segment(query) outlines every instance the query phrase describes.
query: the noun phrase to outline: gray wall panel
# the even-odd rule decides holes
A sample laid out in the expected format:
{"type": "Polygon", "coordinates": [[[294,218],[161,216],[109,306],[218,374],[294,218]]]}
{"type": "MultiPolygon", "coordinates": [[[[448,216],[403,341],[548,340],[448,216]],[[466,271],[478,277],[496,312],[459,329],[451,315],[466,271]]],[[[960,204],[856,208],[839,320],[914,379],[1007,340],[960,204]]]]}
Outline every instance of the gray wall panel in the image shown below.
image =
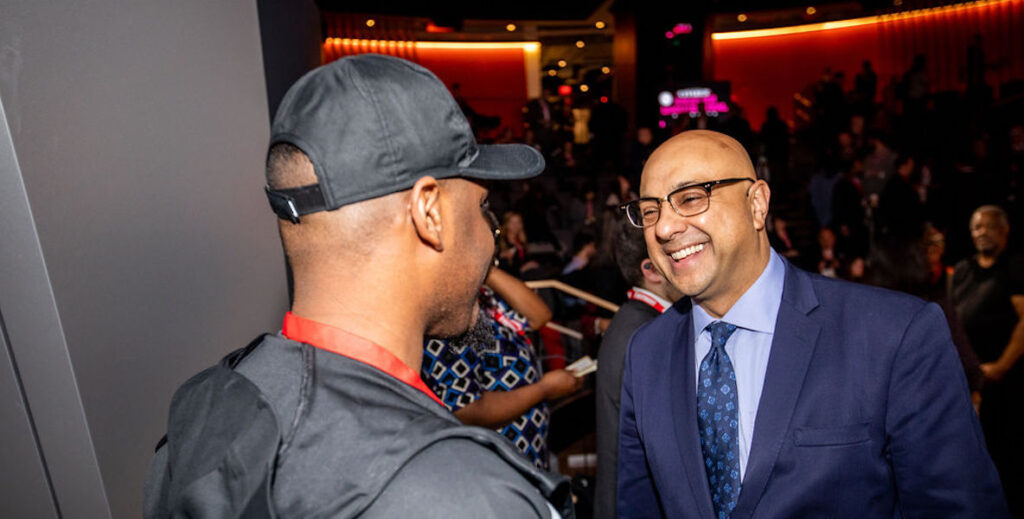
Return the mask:
{"type": "MultiPolygon", "coordinates": [[[[18,393],[5,394],[3,420],[14,423],[23,418],[29,419],[36,436],[37,449],[21,453],[36,455],[36,464],[45,461],[52,495],[59,496],[55,508],[75,511],[67,517],[109,517],[110,512],[72,367],[15,150],[12,144],[3,105],[4,94],[0,91],[0,235],[4,239],[0,251],[0,308],[12,369],[17,366],[17,381],[21,387],[18,393]],[[16,407],[23,407],[26,411],[19,413],[16,407]]],[[[30,465],[18,466],[5,467],[13,478],[34,478],[36,470],[30,465]]],[[[17,429],[8,429],[0,439],[0,443],[15,445],[24,441],[17,429]]],[[[25,502],[19,501],[16,506],[32,506],[30,496],[24,496],[25,502]]]]}
{"type": "Polygon", "coordinates": [[[0,473],[0,517],[58,518],[56,507],[45,472],[24,397],[5,337],[6,333],[0,311],[0,440],[0,467],[4,468],[0,473]]]}
{"type": "MultiPolygon", "coordinates": [[[[139,516],[143,475],[155,443],[164,431],[167,406],[174,388],[192,374],[259,333],[278,328],[286,303],[283,265],[273,217],[261,192],[263,163],[269,128],[256,4],[250,0],[160,2],[153,0],[102,0],[60,3],[4,0],[0,20],[0,97],[4,102],[63,336],[113,517],[139,516]]],[[[32,348],[12,334],[11,343],[19,364],[32,348]]],[[[47,465],[61,461],[51,458],[40,416],[36,420],[47,465]]],[[[7,323],[9,327],[45,327],[45,323],[7,323]]],[[[40,396],[25,383],[30,406],[40,396]]],[[[65,496],[53,475],[59,505],[65,496]]]]}

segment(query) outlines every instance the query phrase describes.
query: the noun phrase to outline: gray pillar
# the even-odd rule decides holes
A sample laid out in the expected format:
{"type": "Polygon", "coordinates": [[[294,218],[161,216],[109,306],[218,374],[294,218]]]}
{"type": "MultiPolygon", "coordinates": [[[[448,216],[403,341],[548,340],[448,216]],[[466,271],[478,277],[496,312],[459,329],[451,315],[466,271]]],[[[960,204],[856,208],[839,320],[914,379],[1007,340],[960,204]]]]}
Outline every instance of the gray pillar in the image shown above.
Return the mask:
{"type": "Polygon", "coordinates": [[[263,163],[269,130],[266,92],[256,3],[251,0],[200,1],[102,0],[57,3],[28,0],[2,0],[0,23],[0,279],[0,421],[0,461],[6,469],[0,484],[0,514],[5,517],[139,517],[143,477],[155,443],[164,432],[168,402],[175,387],[228,351],[245,345],[257,333],[278,329],[286,304],[284,269],[274,221],[261,191],[263,163]]]}

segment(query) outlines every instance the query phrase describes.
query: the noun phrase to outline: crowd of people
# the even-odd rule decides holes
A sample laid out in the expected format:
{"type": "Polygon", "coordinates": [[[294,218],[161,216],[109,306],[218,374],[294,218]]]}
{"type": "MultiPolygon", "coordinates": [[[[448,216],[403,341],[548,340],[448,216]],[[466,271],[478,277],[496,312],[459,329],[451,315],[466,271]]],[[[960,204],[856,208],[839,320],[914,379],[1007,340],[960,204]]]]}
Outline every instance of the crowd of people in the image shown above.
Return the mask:
{"type": "Polygon", "coordinates": [[[868,63],[849,93],[836,73],[823,80],[805,121],[791,130],[774,112],[756,134],[735,110],[718,122],[702,114],[658,133],[642,126],[628,145],[622,139],[624,120],[614,103],[574,103],[547,93],[524,108],[524,144],[479,145],[460,104],[428,70],[395,57],[360,55],[339,60],[305,75],[288,91],[275,117],[267,163],[267,198],[276,216],[291,278],[291,307],[279,332],[263,335],[183,385],[172,401],[168,432],[152,463],[146,485],[145,516],[571,517],[593,513],[600,517],[786,516],[891,517],[898,509],[909,515],[1007,516],[1002,490],[1019,515],[1022,467],[1020,394],[1024,337],[1024,265],[1012,248],[1024,139],[1021,123],[980,116],[948,129],[935,129],[939,96],[929,92],[923,57],[901,78],[895,99],[877,100],[868,63]],[[568,479],[550,471],[550,403],[574,394],[590,379],[565,363],[585,354],[599,356],[596,399],[599,473],[595,494],[574,504],[568,479]],[[553,278],[623,306],[615,314],[549,289],[533,292],[525,282],[553,278]],[[583,330],[583,342],[573,345],[541,328],[551,320],[583,330]],[[899,289],[940,303],[935,305],[869,284],[899,289]]]}

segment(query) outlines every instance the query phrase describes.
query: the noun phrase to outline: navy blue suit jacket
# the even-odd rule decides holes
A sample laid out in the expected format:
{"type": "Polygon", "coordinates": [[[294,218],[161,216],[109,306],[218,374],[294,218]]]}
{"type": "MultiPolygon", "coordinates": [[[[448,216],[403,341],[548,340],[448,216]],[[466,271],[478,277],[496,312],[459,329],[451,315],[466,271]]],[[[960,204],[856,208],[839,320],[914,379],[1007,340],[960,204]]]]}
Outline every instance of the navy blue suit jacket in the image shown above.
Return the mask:
{"type": "MultiPolygon", "coordinates": [[[[1000,485],[969,398],[965,376],[940,308],[905,294],[834,280],[798,270],[787,263],[784,288],[741,492],[731,518],[778,518],[1009,517],[1000,485]]],[[[694,342],[689,299],[684,298],[666,313],[641,328],[631,340],[624,369],[620,421],[617,506],[620,519],[641,517],[714,518],[696,423],[694,342]]]]}

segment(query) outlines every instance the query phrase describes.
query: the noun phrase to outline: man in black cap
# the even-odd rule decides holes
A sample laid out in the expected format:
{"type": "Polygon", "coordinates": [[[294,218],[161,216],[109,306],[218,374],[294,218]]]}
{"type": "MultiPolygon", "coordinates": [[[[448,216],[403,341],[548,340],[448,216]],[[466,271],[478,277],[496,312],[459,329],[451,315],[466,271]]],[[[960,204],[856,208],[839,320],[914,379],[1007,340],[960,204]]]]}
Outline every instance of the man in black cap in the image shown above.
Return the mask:
{"type": "Polygon", "coordinates": [[[528,178],[543,170],[543,159],[534,149],[519,145],[478,146],[454,99],[432,73],[410,62],[380,55],[364,55],[338,60],[304,75],[287,93],[274,120],[267,162],[267,195],[279,221],[280,235],[294,278],[294,301],[279,333],[265,335],[183,385],[172,402],[166,444],[157,452],[146,488],[146,516],[381,517],[558,517],[572,514],[565,479],[540,471],[491,430],[461,426],[419,378],[424,335],[448,337],[463,333],[476,321],[476,294],[494,257],[494,242],[482,180],[528,178]]]}

